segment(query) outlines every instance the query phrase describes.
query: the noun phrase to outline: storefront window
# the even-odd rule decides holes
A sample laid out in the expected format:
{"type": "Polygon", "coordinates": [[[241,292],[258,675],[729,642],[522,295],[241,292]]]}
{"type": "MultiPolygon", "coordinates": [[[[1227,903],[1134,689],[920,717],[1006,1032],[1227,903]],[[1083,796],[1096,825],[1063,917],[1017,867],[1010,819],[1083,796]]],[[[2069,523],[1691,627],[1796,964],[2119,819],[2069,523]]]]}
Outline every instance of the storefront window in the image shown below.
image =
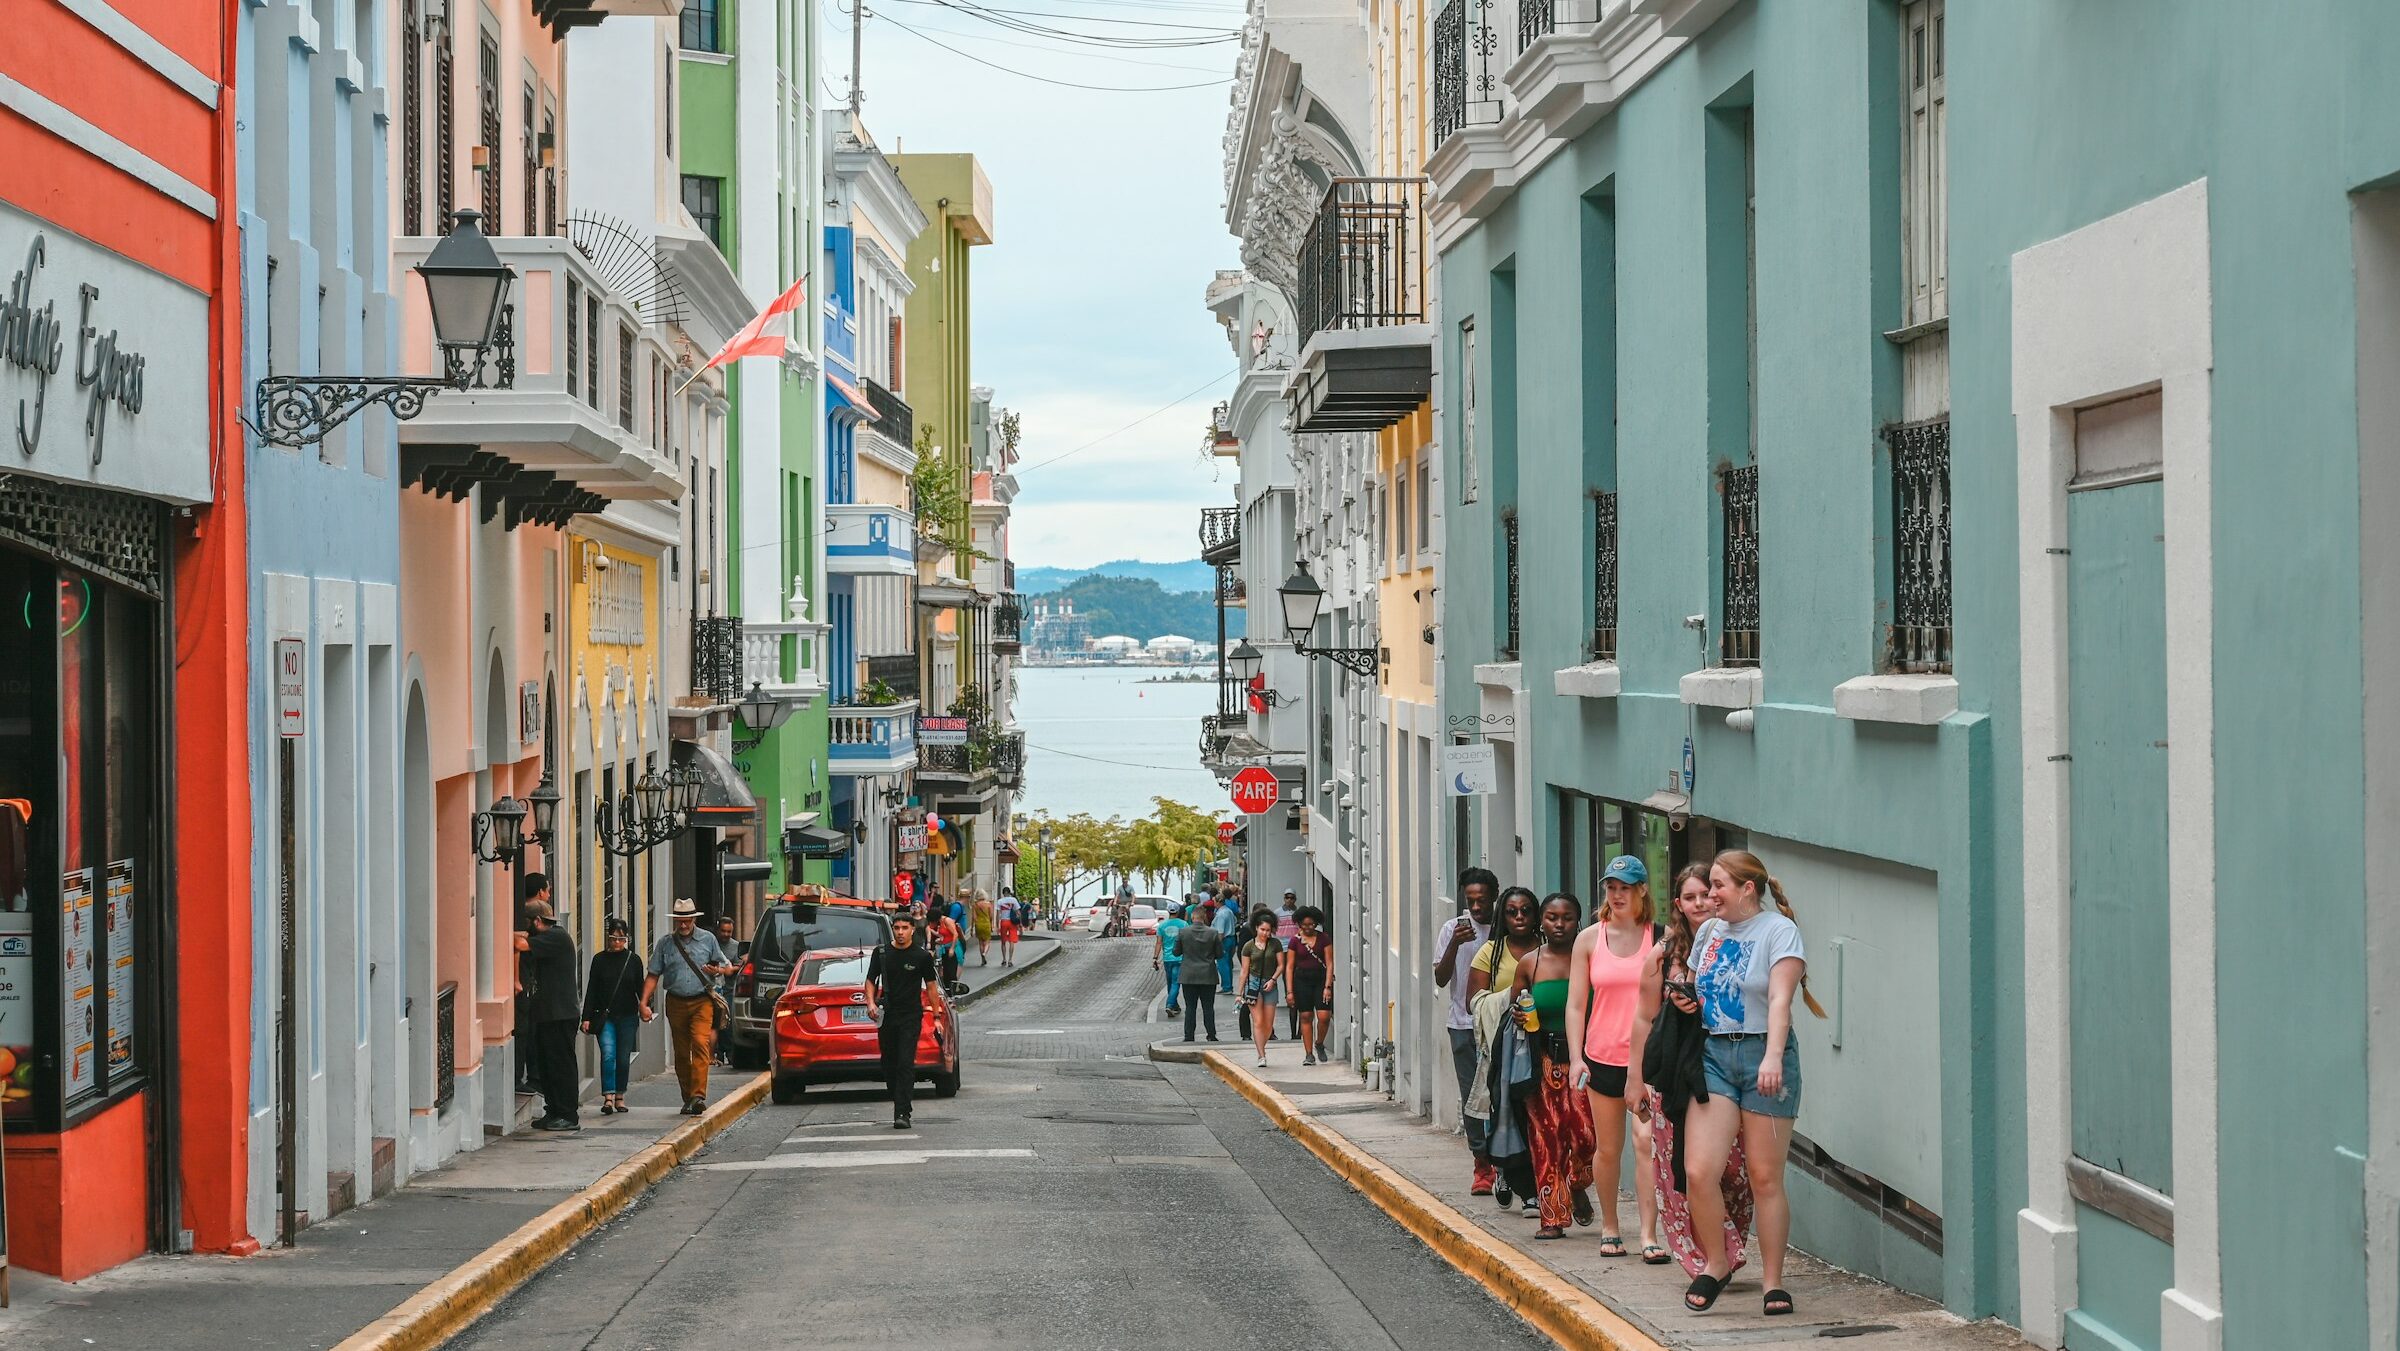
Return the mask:
{"type": "Polygon", "coordinates": [[[153,1048],[147,1028],[155,1004],[148,961],[157,915],[159,738],[156,602],[104,580],[6,546],[0,551],[0,768],[0,1114],[10,1125],[49,1130],[139,1085],[153,1048]]]}

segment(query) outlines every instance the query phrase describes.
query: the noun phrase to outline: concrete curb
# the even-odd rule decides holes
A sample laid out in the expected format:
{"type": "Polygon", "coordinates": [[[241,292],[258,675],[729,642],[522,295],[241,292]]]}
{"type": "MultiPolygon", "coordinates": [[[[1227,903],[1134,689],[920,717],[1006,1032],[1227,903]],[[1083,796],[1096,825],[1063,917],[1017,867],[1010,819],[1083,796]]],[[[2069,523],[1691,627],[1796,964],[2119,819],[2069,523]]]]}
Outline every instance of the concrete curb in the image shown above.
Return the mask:
{"type": "Polygon", "coordinates": [[[1018,979],[1052,957],[1060,950],[1057,942],[1053,941],[1040,950],[1038,955],[1030,955],[1006,973],[983,986],[956,997],[952,1002],[954,1008],[963,1009],[987,995],[1018,979]]]}
{"type": "MultiPolygon", "coordinates": [[[[1668,1351],[1667,1347],[1606,1306],[1599,1299],[1529,1255],[1497,1239],[1461,1213],[1352,1142],[1307,1116],[1292,1100],[1221,1053],[1212,1049],[1196,1057],[1279,1126],[1456,1268],[1561,1347],[1576,1351],[1668,1351]]],[[[1153,1059],[1184,1060],[1180,1047],[1166,1056],[1153,1046],[1153,1059]]]]}
{"type": "Polygon", "coordinates": [[[428,1351],[463,1331],[513,1291],[593,1231],[616,1216],[714,1138],[768,1098],[770,1075],[761,1073],[696,1117],[629,1157],[581,1192],[564,1200],[420,1291],[336,1346],[335,1351],[428,1351]]]}

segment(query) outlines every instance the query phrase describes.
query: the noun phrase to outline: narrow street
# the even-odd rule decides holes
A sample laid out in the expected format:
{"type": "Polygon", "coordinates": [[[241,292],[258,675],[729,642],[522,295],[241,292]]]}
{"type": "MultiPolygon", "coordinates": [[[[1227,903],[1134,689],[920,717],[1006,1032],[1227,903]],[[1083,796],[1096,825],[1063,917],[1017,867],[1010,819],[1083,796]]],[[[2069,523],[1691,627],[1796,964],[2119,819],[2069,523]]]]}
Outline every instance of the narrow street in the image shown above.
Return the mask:
{"type": "Polygon", "coordinates": [[[1345,1185],[1202,1066],[1158,1065],[1142,1055],[1163,1026],[1140,1021],[1158,985],[1142,943],[1070,939],[1060,956],[968,1012],[964,1088],[955,1100],[920,1099],[914,1132],[893,1132],[880,1092],[814,1091],[802,1106],[759,1108],[623,1217],[518,1292],[456,1344],[490,1351],[759,1345],[957,1347],[1532,1348],[1548,1344],[1345,1185]]]}

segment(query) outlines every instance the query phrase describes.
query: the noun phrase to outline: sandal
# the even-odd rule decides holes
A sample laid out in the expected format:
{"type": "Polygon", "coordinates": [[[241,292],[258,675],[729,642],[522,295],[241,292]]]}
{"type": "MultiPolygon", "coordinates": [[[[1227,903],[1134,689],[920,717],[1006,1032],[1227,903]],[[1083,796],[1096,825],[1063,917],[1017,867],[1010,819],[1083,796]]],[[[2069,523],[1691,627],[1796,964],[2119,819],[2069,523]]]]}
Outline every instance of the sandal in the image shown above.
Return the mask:
{"type": "Polygon", "coordinates": [[[1684,1302],[1689,1310],[1696,1313],[1705,1312],[1712,1308],[1724,1287],[1724,1280],[1704,1272],[1692,1279],[1684,1297],[1684,1302]]]}
{"type": "MultiPolygon", "coordinates": [[[[1589,1227],[1594,1221],[1593,1203],[1589,1194],[1581,1190],[1577,1190],[1571,1196],[1571,1210],[1575,1224],[1579,1227],[1589,1227]]],[[[1622,1255],[1622,1246],[1620,1241],[1620,1251],[1618,1255],[1622,1255]]]]}
{"type": "Polygon", "coordinates": [[[1794,1301],[1789,1292],[1781,1288],[1775,1288],[1765,1292],[1763,1303],[1763,1311],[1766,1316],[1776,1316],[1789,1315],[1794,1312],[1794,1301]]]}
{"type": "Polygon", "coordinates": [[[1534,1237],[1537,1241],[1547,1241],[1564,1239],[1566,1231],[1562,1226],[1546,1226],[1538,1229],[1534,1237]]]}
{"type": "Polygon", "coordinates": [[[1621,1258],[1628,1254],[1621,1236],[1614,1234],[1603,1234],[1600,1239],[1599,1254],[1604,1257],[1621,1258]]]}
{"type": "Polygon", "coordinates": [[[1643,1244],[1641,1259],[1645,1265],[1662,1265],[1674,1260],[1670,1252],[1664,1247],[1655,1243],[1643,1244]]]}

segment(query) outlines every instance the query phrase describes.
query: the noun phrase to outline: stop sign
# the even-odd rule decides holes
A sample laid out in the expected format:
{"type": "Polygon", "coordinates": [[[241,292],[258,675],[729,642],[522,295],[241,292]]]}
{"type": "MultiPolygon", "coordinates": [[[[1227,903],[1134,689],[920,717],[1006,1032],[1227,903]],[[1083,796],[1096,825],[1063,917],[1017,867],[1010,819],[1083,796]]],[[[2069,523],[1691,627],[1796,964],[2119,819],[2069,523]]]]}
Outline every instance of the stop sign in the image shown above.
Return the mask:
{"type": "Polygon", "coordinates": [[[1269,770],[1253,766],[1242,770],[1235,775],[1231,783],[1231,795],[1233,804],[1237,810],[1250,815],[1263,814],[1272,808],[1279,796],[1279,787],[1275,776],[1269,770]]]}
{"type": "Polygon", "coordinates": [[[912,901],[915,889],[915,881],[913,873],[902,872],[895,875],[893,882],[893,892],[896,899],[902,902],[912,901]]]}
{"type": "Polygon", "coordinates": [[[1232,843],[1238,828],[1237,823],[1227,821],[1218,823],[1217,828],[1217,837],[1221,843],[1232,843]]]}

